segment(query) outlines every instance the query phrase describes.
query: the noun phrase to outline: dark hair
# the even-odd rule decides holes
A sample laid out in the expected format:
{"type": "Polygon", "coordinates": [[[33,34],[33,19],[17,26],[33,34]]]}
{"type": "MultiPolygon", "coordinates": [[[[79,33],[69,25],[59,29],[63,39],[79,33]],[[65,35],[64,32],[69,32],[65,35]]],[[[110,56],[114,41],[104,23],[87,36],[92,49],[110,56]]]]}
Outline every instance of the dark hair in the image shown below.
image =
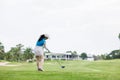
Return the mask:
{"type": "Polygon", "coordinates": [[[44,34],[40,35],[40,38],[37,40],[40,41],[44,38],[46,38],[44,34]]]}

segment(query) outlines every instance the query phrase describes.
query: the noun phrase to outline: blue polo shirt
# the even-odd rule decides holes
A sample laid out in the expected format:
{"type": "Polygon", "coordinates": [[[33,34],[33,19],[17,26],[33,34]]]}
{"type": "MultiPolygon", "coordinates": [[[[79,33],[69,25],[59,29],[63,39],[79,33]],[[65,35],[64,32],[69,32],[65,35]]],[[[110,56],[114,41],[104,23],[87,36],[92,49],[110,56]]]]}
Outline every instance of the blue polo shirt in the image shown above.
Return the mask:
{"type": "Polygon", "coordinates": [[[36,46],[43,46],[45,44],[45,40],[44,37],[41,41],[37,41],[36,46]]]}

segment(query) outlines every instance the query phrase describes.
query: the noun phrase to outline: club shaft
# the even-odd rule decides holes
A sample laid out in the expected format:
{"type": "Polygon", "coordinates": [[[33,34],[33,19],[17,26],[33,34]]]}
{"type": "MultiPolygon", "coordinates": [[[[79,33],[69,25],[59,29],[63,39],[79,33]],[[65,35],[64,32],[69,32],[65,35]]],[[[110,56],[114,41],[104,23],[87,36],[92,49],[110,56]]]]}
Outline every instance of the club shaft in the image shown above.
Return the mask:
{"type": "Polygon", "coordinates": [[[61,66],[62,66],[60,62],[56,59],[56,62],[61,66]]]}
{"type": "MultiPolygon", "coordinates": [[[[60,62],[59,63],[58,59],[54,60],[61,66],[62,66],[60,62]]],[[[49,53],[53,53],[50,51],[49,49],[49,53]]]]}

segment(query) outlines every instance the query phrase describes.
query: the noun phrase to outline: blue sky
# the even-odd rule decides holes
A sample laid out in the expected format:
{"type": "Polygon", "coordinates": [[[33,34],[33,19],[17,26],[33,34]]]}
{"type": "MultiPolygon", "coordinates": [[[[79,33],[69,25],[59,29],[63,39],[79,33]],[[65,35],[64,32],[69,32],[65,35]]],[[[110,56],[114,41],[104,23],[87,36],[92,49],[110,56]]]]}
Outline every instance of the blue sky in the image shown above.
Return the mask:
{"type": "Polygon", "coordinates": [[[50,50],[54,52],[65,52],[69,50],[75,51],[73,50],[75,50],[80,53],[85,52],[89,54],[95,54],[108,53],[113,50],[115,49],[119,49],[120,47],[120,42],[118,38],[118,34],[120,33],[120,1],[118,0],[0,0],[0,28],[1,26],[0,33],[0,41],[4,44],[6,52],[7,51],[11,48],[9,47],[14,47],[15,45],[20,43],[24,45],[26,47],[30,47],[34,48],[36,41],[40,34],[45,33],[49,34],[50,38],[47,42],[47,45],[50,50]]]}

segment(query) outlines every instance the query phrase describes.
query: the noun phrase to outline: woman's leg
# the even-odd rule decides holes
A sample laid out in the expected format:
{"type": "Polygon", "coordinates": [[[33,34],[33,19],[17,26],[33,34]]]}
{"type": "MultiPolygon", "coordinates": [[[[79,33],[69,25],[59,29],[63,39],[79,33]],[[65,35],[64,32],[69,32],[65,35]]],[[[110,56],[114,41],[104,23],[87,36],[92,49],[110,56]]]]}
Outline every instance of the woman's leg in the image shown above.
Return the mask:
{"type": "Polygon", "coordinates": [[[39,69],[43,70],[44,58],[44,56],[42,55],[40,56],[36,56],[36,60],[38,71],[39,69]]]}

